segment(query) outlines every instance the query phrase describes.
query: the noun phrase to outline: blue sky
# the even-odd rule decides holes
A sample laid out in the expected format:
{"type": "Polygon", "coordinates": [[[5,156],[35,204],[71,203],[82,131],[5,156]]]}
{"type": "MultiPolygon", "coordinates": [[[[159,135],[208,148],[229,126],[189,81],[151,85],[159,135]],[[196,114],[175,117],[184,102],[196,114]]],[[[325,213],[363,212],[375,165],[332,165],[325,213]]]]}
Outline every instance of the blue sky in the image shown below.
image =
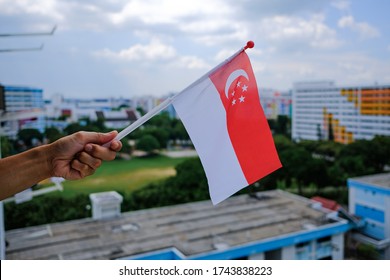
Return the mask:
{"type": "Polygon", "coordinates": [[[22,85],[43,88],[46,98],[58,92],[68,97],[128,97],[148,95],[160,96],[181,90],[240,48],[249,40],[254,40],[256,47],[248,51],[259,86],[281,90],[289,89],[296,81],[334,80],[338,85],[390,84],[390,1],[382,0],[336,0],[332,1],[318,0],[273,0],[203,0],[191,1],[165,0],[90,0],[85,1],[69,0],[0,0],[0,33],[40,32],[49,30],[56,25],[57,29],[53,36],[35,37],[0,37],[0,49],[45,46],[40,52],[0,52],[0,83],[8,85],[22,85]]]}

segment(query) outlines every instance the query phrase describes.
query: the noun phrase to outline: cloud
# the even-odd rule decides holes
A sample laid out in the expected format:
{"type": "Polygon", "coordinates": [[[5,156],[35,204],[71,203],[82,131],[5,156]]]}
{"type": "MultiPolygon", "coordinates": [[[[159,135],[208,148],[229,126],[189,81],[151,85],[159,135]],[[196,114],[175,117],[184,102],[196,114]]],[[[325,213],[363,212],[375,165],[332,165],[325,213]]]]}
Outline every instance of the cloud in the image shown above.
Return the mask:
{"type": "Polygon", "coordinates": [[[167,63],[171,66],[182,68],[193,69],[201,69],[208,68],[210,64],[208,64],[201,59],[194,56],[182,56],[178,54],[175,48],[170,45],[165,44],[160,41],[154,38],[149,44],[136,44],[126,49],[123,49],[119,51],[113,51],[107,48],[102,50],[93,52],[93,55],[97,57],[106,58],[116,61],[134,61],[148,64],[151,63],[156,63],[160,62],[167,63]]]}
{"type": "Polygon", "coordinates": [[[387,61],[379,60],[358,52],[341,52],[337,53],[330,53],[319,56],[315,54],[309,54],[301,56],[299,60],[291,60],[285,54],[264,62],[265,67],[257,69],[257,63],[252,63],[257,77],[259,87],[275,87],[279,89],[289,89],[293,83],[299,81],[328,80],[332,80],[341,85],[355,85],[370,84],[379,79],[381,83],[388,83],[390,80],[390,75],[387,74],[389,69],[387,61]]]}
{"type": "Polygon", "coordinates": [[[183,56],[179,57],[177,62],[173,64],[180,68],[195,69],[209,69],[211,68],[210,64],[206,63],[204,60],[194,56],[183,56]]]}
{"type": "Polygon", "coordinates": [[[145,61],[169,60],[177,56],[176,50],[171,46],[164,44],[158,40],[153,40],[147,45],[137,44],[130,47],[126,49],[121,50],[117,52],[107,49],[102,50],[94,52],[94,55],[102,57],[110,58],[118,60],[139,61],[145,61]]]}
{"type": "Polygon", "coordinates": [[[139,20],[145,24],[149,25],[160,24],[174,24],[186,22],[186,20],[194,19],[202,17],[206,17],[212,15],[217,16],[226,12],[226,10],[230,10],[229,6],[218,0],[214,1],[193,1],[189,3],[185,1],[169,0],[162,0],[158,1],[148,0],[135,0],[126,2],[119,11],[110,13],[110,19],[115,24],[122,24],[134,20],[139,20]]]}
{"type": "MultiPolygon", "coordinates": [[[[390,49],[384,28],[379,32],[380,22],[384,27],[388,20],[383,14],[361,13],[362,5],[371,8],[370,3],[356,5],[351,0],[276,0],[270,1],[248,0],[204,0],[192,1],[158,0],[0,0],[0,28],[5,32],[22,32],[46,30],[57,24],[58,28],[54,37],[6,39],[4,43],[27,44],[35,45],[36,41],[47,40],[42,56],[33,63],[22,54],[7,57],[0,69],[2,81],[32,81],[47,89],[56,88],[69,95],[76,90],[66,92],[70,83],[64,79],[47,79],[54,71],[26,71],[37,64],[42,69],[63,69],[76,86],[79,93],[82,85],[89,85],[84,89],[91,94],[108,95],[102,88],[94,88],[96,76],[103,77],[121,86],[114,86],[124,94],[129,92],[161,94],[184,87],[235,52],[249,40],[254,40],[256,47],[248,51],[255,72],[261,86],[290,88],[294,81],[305,79],[334,79],[338,81],[352,82],[356,80],[368,81],[389,77],[387,54],[390,49]],[[375,41],[369,40],[359,45],[359,39],[381,37],[375,41]],[[342,37],[346,32],[356,34],[351,38],[342,37]],[[83,69],[83,75],[76,74],[74,69],[83,69]],[[378,45],[384,46],[384,51],[378,52],[378,45]],[[372,26],[372,22],[378,22],[378,26],[372,26]]],[[[29,57],[35,57],[36,53],[28,53],[29,57]]]]}
{"type": "Polygon", "coordinates": [[[60,11],[60,2],[53,0],[42,0],[38,1],[34,0],[0,0],[1,13],[9,15],[21,15],[25,14],[32,15],[39,15],[59,21],[64,20],[64,15],[60,11]]]}
{"type": "Polygon", "coordinates": [[[336,0],[331,3],[331,5],[339,10],[344,11],[349,11],[351,3],[349,2],[351,1],[345,0],[336,0]]]}
{"type": "Polygon", "coordinates": [[[345,16],[341,18],[338,22],[338,26],[341,28],[348,28],[352,30],[353,31],[358,33],[361,39],[366,39],[378,37],[380,36],[380,32],[374,27],[365,22],[356,22],[353,16],[349,15],[350,16],[345,16]]]}
{"type": "Polygon", "coordinates": [[[324,0],[315,1],[309,0],[291,1],[288,6],[283,0],[267,1],[246,0],[238,5],[233,5],[233,0],[200,0],[191,2],[172,0],[118,0],[106,1],[100,0],[92,1],[38,0],[0,0],[9,11],[20,15],[27,13],[43,16],[51,16],[59,26],[60,30],[90,30],[99,32],[107,30],[126,30],[129,34],[138,37],[141,33],[143,40],[149,40],[157,36],[172,40],[179,38],[186,38],[195,43],[207,47],[222,45],[236,46],[238,42],[244,43],[248,40],[269,40],[273,43],[296,45],[320,48],[333,48],[338,46],[340,42],[336,38],[333,30],[326,26],[324,17],[318,16],[318,12],[328,2],[324,0]],[[312,14],[317,10],[317,15],[306,19],[298,13],[312,14]]]}
{"type": "Polygon", "coordinates": [[[295,16],[276,16],[262,20],[259,27],[261,34],[266,38],[272,42],[278,44],[279,48],[282,48],[287,46],[290,48],[296,46],[298,50],[307,47],[325,49],[333,49],[339,47],[342,43],[337,37],[337,33],[324,23],[325,18],[321,15],[315,15],[308,19],[295,16]]]}

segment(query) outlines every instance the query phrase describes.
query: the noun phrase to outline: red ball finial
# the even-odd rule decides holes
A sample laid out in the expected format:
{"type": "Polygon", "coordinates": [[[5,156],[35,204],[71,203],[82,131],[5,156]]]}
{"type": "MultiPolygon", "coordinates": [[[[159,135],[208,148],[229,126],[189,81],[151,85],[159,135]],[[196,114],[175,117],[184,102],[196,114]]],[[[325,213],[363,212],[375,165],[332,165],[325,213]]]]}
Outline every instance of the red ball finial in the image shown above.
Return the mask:
{"type": "Polygon", "coordinates": [[[255,44],[254,43],[253,41],[248,41],[245,47],[245,49],[249,48],[253,48],[255,44]]]}

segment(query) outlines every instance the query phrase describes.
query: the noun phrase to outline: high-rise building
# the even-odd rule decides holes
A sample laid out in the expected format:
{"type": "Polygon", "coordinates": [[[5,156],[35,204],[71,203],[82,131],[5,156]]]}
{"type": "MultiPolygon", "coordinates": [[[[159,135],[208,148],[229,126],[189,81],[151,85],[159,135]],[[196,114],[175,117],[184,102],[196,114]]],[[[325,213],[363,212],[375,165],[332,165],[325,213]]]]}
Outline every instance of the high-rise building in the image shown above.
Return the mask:
{"type": "Polygon", "coordinates": [[[390,136],[390,85],[381,85],[348,87],[336,86],[332,81],[325,81],[323,82],[307,82],[295,83],[293,88],[292,103],[292,138],[296,140],[332,140],[336,142],[347,144],[359,139],[371,139],[377,135],[390,136]]]}
{"type": "Polygon", "coordinates": [[[39,129],[42,133],[44,131],[45,123],[44,117],[42,113],[44,109],[43,90],[38,88],[19,86],[9,86],[5,85],[3,88],[4,94],[4,105],[7,115],[2,118],[5,123],[3,130],[4,135],[14,137],[20,129],[29,128],[39,129]]]}

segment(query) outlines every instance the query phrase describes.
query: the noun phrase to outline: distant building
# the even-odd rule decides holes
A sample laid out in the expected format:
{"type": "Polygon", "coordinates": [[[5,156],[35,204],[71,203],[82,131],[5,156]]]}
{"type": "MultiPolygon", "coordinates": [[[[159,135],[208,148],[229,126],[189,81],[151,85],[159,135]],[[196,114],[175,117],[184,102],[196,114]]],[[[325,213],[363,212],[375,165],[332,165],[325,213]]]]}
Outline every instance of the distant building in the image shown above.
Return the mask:
{"type": "Polygon", "coordinates": [[[96,113],[97,119],[101,119],[104,123],[105,126],[110,128],[117,129],[121,129],[133,123],[138,119],[140,118],[140,116],[139,112],[133,109],[128,109],[130,110],[112,111],[96,111],[96,113]]]}
{"type": "Polygon", "coordinates": [[[44,108],[43,89],[30,87],[4,85],[2,88],[3,93],[2,106],[7,114],[1,117],[5,124],[3,126],[3,134],[14,138],[20,129],[31,128],[37,129],[41,132],[43,132],[45,128],[45,119],[43,114],[44,108]]]}
{"type": "Polygon", "coordinates": [[[362,218],[365,222],[365,226],[353,234],[353,238],[358,241],[367,244],[369,244],[376,248],[383,259],[390,259],[390,173],[385,173],[348,179],[349,197],[349,212],[362,218]]]}
{"type": "Polygon", "coordinates": [[[272,89],[259,88],[259,93],[260,101],[264,112],[267,119],[276,119],[280,115],[287,116],[291,117],[291,106],[292,102],[291,97],[291,91],[287,91],[283,92],[272,89]]]}
{"type": "Polygon", "coordinates": [[[8,245],[5,259],[212,259],[344,259],[344,233],[351,229],[351,224],[346,220],[339,218],[336,212],[326,210],[317,202],[281,191],[274,190],[248,195],[234,196],[214,207],[210,201],[204,201],[124,213],[119,217],[111,210],[112,206],[105,204],[104,209],[112,218],[100,219],[100,212],[94,213],[94,218],[90,218],[7,231],[6,238],[8,245]]]}
{"type": "Polygon", "coordinates": [[[377,135],[390,136],[390,85],[357,86],[357,87],[348,86],[344,87],[335,85],[334,82],[328,81],[322,82],[309,82],[295,83],[293,88],[292,101],[292,138],[296,140],[316,140],[325,139],[347,144],[359,139],[371,139],[377,135]]]}
{"type": "Polygon", "coordinates": [[[120,98],[94,98],[90,99],[84,98],[64,98],[61,94],[57,94],[52,96],[51,100],[47,100],[45,105],[47,113],[47,117],[51,119],[65,118],[71,122],[76,122],[83,118],[93,120],[97,120],[96,111],[101,111],[105,112],[107,111],[118,110],[122,108],[132,108],[132,103],[130,99],[120,98]]]}
{"type": "Polygon", "coordinates": [[[132,108],[137,109],[142,109],[145,113],[150,111],[151,110],[157,105],[162,102],[160,98],[158,98],[150,96],[144,96],[140,97],[136,97],[132,98],[132,102],[133,102],[132,108]]]}

